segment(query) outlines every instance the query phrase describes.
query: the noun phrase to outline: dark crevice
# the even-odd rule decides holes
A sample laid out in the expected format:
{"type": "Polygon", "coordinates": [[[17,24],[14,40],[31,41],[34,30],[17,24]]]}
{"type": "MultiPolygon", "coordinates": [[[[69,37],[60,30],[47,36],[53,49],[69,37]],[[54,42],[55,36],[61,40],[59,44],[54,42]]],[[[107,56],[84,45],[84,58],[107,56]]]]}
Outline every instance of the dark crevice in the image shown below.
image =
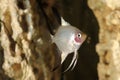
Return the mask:
{"type": "Polygon", "coordinates": [[[17,5],[19,8],[24,10],[25,9],[27,8],[24,6],[23,0],[17,0],[17,5]]]}
{"type": "Polygon", "coordinates": [[[28,24],[26,20],[26,14],[25,14],[21,16],[21,20],[20,23],[21,27],[24,32],[28,32],[28,24]]]}
{"type": "Polygon", "coordinates": [[[39,70],[38,69],[34,67],[33,70],[34,73],[37,74],[39,73],[39,70]]]}
{"type": "MultiPolygon", "coordinates": [[[[51,6],[50,7],[48,3],[45,2],[43,2],[41,0],[40,1],[39,0],[38,1],[36,0],[38,2],[38,7],[40,9],[39,12],[40,12],[41,9],[42,13],[46,21],[47,27],[49,31],[51,34],[54,35],[55,33],[54,31],[55,29],[58,28],[61,23],[61,17],[58,10],[56,7],[53,7],[53,6],[51,7],[51,6]],[[51,16],[48,15],[47,14],[46,12],[45,9],[49,8],[52,9],[52,11],[54,15],[54,18],[57,18],[54,21],[52,21],[51,16]]],[[[41,14],[41,13],[40,14],[41,14]]]]}
{"type": "Polygon", "coordinates": [[[106,50],[103,56],[103,62],[105,65],[109,65],[109,63],[106,58],[108,58],[106,56],[108,55],[108,51],[106,50]]]}

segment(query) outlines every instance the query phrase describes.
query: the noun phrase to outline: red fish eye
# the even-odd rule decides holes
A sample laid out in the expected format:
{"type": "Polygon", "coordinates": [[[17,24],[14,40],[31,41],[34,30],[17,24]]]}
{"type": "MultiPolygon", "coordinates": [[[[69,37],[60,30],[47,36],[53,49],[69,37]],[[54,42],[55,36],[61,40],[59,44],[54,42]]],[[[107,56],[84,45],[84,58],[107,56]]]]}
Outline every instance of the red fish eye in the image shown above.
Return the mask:
{"type": "Polygon", "coordinates": [[[75,41],[79,43],[81,42],[81,33],[78,33],[75,38],[75,41]]]}
{"type": "Polygon", "coordinates": [[[81,38],[81,34],[79,32],[77,36],[79,37],[77,38],[81,38]]]}

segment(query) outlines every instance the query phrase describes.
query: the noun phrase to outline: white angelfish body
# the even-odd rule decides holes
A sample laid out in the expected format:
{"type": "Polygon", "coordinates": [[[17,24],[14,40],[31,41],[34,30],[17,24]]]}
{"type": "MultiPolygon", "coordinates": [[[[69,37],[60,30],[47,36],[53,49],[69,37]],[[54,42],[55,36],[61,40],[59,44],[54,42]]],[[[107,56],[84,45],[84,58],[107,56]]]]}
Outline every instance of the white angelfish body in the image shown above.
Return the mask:
{"type": "Polygon", "coordinates": [[[77,52],[81,45],[85,40],[86,39],[86,35],[77,28],[73,26],[69,25],[71,24],[66,25],[67,24],[60,26],[57,31],[53,38],[53,42],[57,45],[58,48],[61,52],[61,65],[63,63],[66,58],[70,53],[74,52],[74,55],[72,60],[69,66],[66,70],[67,71],[73,64],[73,66],[72,70],[74,68],[77,62],[78,54],[77,52]]]}

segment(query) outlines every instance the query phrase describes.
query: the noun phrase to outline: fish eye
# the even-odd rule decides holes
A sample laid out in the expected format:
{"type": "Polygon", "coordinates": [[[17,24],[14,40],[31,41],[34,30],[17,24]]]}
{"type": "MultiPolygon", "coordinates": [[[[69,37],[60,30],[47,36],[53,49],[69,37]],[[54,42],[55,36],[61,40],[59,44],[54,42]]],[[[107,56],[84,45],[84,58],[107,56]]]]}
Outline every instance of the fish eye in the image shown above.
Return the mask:
{"type": "Polygon", "coordinates": [[[78,35],[77,35],[80,39],[81,37],[81,33],[78,33],[78,35]]]}

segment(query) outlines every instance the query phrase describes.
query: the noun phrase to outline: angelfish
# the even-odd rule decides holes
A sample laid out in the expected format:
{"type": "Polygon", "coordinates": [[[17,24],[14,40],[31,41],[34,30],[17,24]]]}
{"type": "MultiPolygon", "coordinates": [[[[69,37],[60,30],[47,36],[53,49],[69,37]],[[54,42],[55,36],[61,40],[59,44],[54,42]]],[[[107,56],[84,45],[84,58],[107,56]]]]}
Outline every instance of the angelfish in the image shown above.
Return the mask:
{"type": "Polygon", "coordinates": [[[78,28],[71,25],[67,23],[66,23],[62,25],[61,25],[56,32],[52,40],[53,40],[53,43],[55,43],[60,51],[61,53],[61,65],[65,60],[66,58],[69,54],[74,53],[72,60],[70,64],[66,70],[64,71],[67,71],[72,65],[72,70],[74,68],[77,62],[78,56],[78,50],[82,44],[85,40],[87,36],[85,36],[87,35],[78,29],[78,28]]]}

